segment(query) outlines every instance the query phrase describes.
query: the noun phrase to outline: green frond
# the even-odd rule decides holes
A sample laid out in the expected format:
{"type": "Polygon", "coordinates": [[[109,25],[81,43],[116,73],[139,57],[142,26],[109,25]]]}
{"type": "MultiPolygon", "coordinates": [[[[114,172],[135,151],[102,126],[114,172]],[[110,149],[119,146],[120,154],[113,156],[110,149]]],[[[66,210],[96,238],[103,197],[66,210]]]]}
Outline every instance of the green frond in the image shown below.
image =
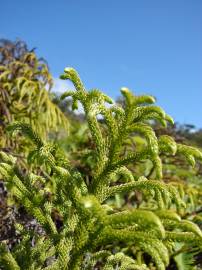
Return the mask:
{"type": "Polygon", "coordinates": [[[120,178],[124,180],[122,181],[130,182],[134,181],[134,177],[130,170],[127,167],[123,166],[119,168],[118,168],[112,173],[110,174],[110,178],[114,179],[117,175],[122,177],[120,178]]]}
{"type": "Polygon", "coordinates": [[[170,115],[166,114],[165,116],[165,120],[171,124],[172,125],[174,125],[174,120],[170,115]]]}
{"type": "Polygon", "coordinates": [[[132,117],[135,123],[136,122],[141,121],[145,119],[149,119],[151,115],[151,113],[154,117],[154,120],[156,115],[157,117],[158,118],[165,119],[165,113],[160,107],[156,106],[144,106],[142,107],[138,107],[133,110],[133,112],[132,117]]]}
{"type": "Polygon", "coordinates": [[[116,194],[121,193],[127,193],[135,190],[144,191],[149,191],[153,190],[155,192],[160,192],[164,201],[165,204],[167,204],[170,200],[172,198],[177,201],[178,201],[179,205],[181,202],[181,200],[179,196],[178,196],[173,192],[170,193],[170,187],[167,185],[161,182],[153,180],[148,180],[144,177],[140,177],[138,181],[128,183],[115,186],[109,188],[107,193],[106,198],[107,198],[116,194]]]}
{"type": "Polygon", "coordinates": [[[4,152],[0,151],[0,160],[1,162],[11,164],[11,165],[16,163],[17,158],[12,156],[12,155],[9,154],[4,152]]]}
{"type": "Polygon", "coordinates": [[[8,76],[10,75],[10,71],[8,70],[9,71],[5,71],[0,74],[0,80],[1,82],[5,82],[8,81],[8,76]]]}
{"type": "Polygon", "coordinates": [[[186,159],[190,165],[194,167],[195,165],[195,159],[197,159],[202,160],[202,152],[198,149],[194,147],[189,146],[180,144],[178,144],[177,147],[177,153],[182,154],[186,159]]]}
{"type": "Polygon", "coordinates": [[[161,180],[163,176],[162,167],[162,163],[161,159],[157,154],[153,154],[152,156],[151,154],[151,159],[153,163],[154,169],[155,167],[155,177],[156,179],[161,180]]]}
{"type": "Polygon", "coordinates": [[[184,230],[192,232],[201,238],[202,241],[202,232],[198,226],[194,223],[188,220],[182,220],[179,225],[180,230],[181,229],[185,229],[184,230]]]}
{"type": "Polygon", "coordinates": [[[70,239],[61,239],[58,244],[57,247],[57,251],[60,255],[59,256],[58,264],[60,265],[60,268],[64,268],[64,270],[67,266],[70,259],[70,252],[72,248],[73,245],[71,237],[70,239]]]}
{"type": "Polygon", "coordinates": [[[162,222],[163,224],[167,230],[175,230],[187,232],[191,232],[196,235],[194,236],[201,238],[202,240],[202,232],[198,226],[194,223],[188,220],[174,220],[165,218],[165,220],[163,217],[162,222]]]}
{"type": "Polygon", "coordinates": [[[183,208],[187,207],[186,206],[186,203],[182,200],[178,191],[172,184],[168,184],[167,187],[168,187],[168,191],[169,191],[172,197],[176,204],[176,206],[178,209],[183,208]]]}
{"type": "Polygon", "coordinates": [[[23,133],[23,135],[27,136],[32,142],[33,140],[33,144],[34,142],[36,146],[40,148],[42,145],[43,147],[43,143],[39,136],[34,132],[30,125],[29,125],[25,123],[24,123],[17,122],[12,124],[7,127],[8,132],[15,133],[13,132],[19,131],[23,133]]]}
{"type": "Polygon", "coordinates": [[[165,270],[165,268],[168,264],[169,260],[169,256],[167,248],[163,245],[163,243],[152,235],[148,233],[132,231],[126,229],[122,229],[118,230],[116,229],[106,228],[104,232],[101,234],[100,239],[103,243],[111,243],[114,241],[121,241],[133,244],[140,247],[141,249],[150,255],[155,262],[157,269],[161,270],[165,270]]]}
{"type": "Polygon", "coordinates": [[[156,240],[155,242],[153,241],[152,243],[155,244],[153,243],[158,244],[153,246],[150,241],[145,241],[141,243],[140,244],[140,245],[144,252],[145,252],[150,255],[155,263],[157,269],[160,270],[165,270],[167,265],[168,265],[168,260],[169,260],[168,256],[168,252],[166,248],[164,248],[162,249],[163,246],[160,241],[159,244],[156,240]],[[158,246],[156,245],[161,244],[158,246]],[[158,252],[161,251],[160,253],[158,252]]]}
{"type": "Polygon", "coordinates": [[[136,209],[138,210],[124,211],[113,214],[107,216],[107,224],[108,224],[114,228],[126,228],[127,226],[131,226],[135,225],[137,226],[137,230],[142,230],[144,231],[145,229],[149,230],[153,230],[153,233],[158,235],[158,236],[163,238],[165,234],[164,228],[159,218],[154,213],[150,211],[142,210],[136,209]]]}
{"type": "Polygon", "coordinates": [[[132,105],[134,98],[133,94],[132,94],[128,88],[124,87],[121,88],[121,93],[124,97],[126,101],[126,106],[130,107],[132,105]]]}
{"type": "Polygon", "coordinates": [[[153,96],[145,95],[141,95],[143,96],[135,96],[133,103],[135,105],[146,104],[150,104],[155,103],[156,100],[155,99],[153,96]]]}
{"type": "Polygon", "coordinates": [[[5,245],[1,243],[0,244],[0,266],[6,267],[6,269],[11,270],[21,270],[21,269],[15,259],[12,255],[10,251],[8,251],[5,245]]]}
{"type": "Polygon", "coordinates": [[[197,267],[195,265],[195,261],[194,257],[196,254],[196,252],[188,252],[190,253],[186,252],[188,253],[181,253],[174,257],[174,259],[176,263],[179,270],[197,270],[197,267]]]}
{"type": "Polygon", "coordinates": [[[91,255],[91,259],[94,260],[98,260],[98,259],[107,257],[111,255],[110,251],[106,250],[100,250],[102,251],[95,252],[95,253],[91,255]]]}
{"type": "Polygon", "coordinates": [[[181,220],[181,217],[175,212],[171,210],[168,210],[164,209],[162,210],[157,210],[156,209],[155,214],[162,219],[166,219],[170,220],[179,221],[181,220]]]}
{"type": "Polygon", "coordinates": [[[84,86],[78,74],[73,68],[68,67],[67,66],[64,70],[65,73],[59,77],[62,79],[68,79],[72,81],[77,91],[79,91],[84,92],[85,90],[84,86]]]}
{"type": "Polygon", "coordinates": [[[6,178],[10,178],[11,175],[13,175],[13,170],[11,166],[9,164],[1,162],[0,165],[0,175],[6,178]]]}
{"type": "Polygon", "coordinates": [[[167,154],[175,155],[177,151],[177,145],[173,138],[167,135],[163,135],[159,137],[158,142],[160,152],[167,154]]]}
{"type": "Polygon", "coordinates": [[[116,117],[121,117],[119,118],[124,117],[125,113],[124,109],[120,106],[116,105],[114,105],[110,107],[110,109],[114,114],[115,112],[116,117]]]}
{"type": "Polygon", "coordinates": [[[110,256],[107,259],[107,261],[103,269],[106,270],[113,270],[118,268],[120,270],[129,270],[135,269],[133,270],[143,269],[141,270],[145,269],[145,266],[138,266],[134,260],[128,256],[127,256],[123,253],[120,252],[110,256]]]}
{"type": "Polygon", "coordinates": [[[102,250],[97,252],[96,252],[92,254],[87,254],[86,256],[86,260],[85,262],[87,265],[86,269],[89,270],[93,269],[93,268],[100,259],[105,259],[105,258],[110,256],[111,254],[111,252],[107,250],[102,250]]]}
{"type": "Polygon", "coordinates": [[[168,232],[167,230],[166,235],[166,239],[175,241],[176,242],[192,243],[199,244],[199,243],[201,240],[202,239],[198,239],[194,233],[190,232],[168,232]]]}
{"type": "Polygon", "coordinates": [[[69,91],[69,90],[65,92],[61,95],[60,99],[62,100],[66,98],[67,97],[73,97],[75,95],[75,91],[69,91]]]}
{"type": "Polygon", "coordinates": [[[151,156],[150,150],[147,148],[143,150],[138,152],[132,153],[134,152],[129,153],[126,157],[122,158],[118,161],[114,162],[111,166],[111,171],[113,171],[113,170],[122,166],[128,165],[128,164],[132,163],[139,162],[146,159],[150,156],[151,156]]]}
{"type": "Polygon", "coordinates": [[[158,154],[158,145],[157,138],[153,130],[150,126],[143,123],[135,123],[130,126],[128,130],[130,134],[132,132],[137,133],[143,135],[146,139],[148,143],[148,147],[151,151],[153,153],[158,154]]]}
{"type": "Polygon", "coordinates": [[[40,183],[45,184],[46,180],[46,179],[41,176],[37,175],[33,173],[30,173],[28,176],[30,182],[33,186],[35,183],[35,182],[39,181],[40,183]]]}

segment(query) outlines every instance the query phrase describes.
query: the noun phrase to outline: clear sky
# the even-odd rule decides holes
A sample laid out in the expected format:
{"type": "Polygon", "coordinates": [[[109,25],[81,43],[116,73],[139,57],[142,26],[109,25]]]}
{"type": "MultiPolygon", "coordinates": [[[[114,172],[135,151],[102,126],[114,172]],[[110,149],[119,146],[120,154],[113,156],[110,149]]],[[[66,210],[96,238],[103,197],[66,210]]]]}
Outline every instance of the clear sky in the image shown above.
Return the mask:
{"type": "Polygon", "coordinates": [[[69,66],[76,68],[88,88],[98,87],[114,98],[119,97],[119,91],[122,86],[127,86],[136,93],[147,93],[156,96],[159,104],[177,121],[181,123],[191,123],[202,128],[202,0],[196,0],[91,0],[22,0],[14,1],[0,0],[1,15],[0,20],[0,38],[5,38],[13,40],[17,37],[26,41],[30,49],[37,47],[37,55],[42,56],[48,61],[52,74],[56,79],[63,71],[64,67],[69,66]]]}

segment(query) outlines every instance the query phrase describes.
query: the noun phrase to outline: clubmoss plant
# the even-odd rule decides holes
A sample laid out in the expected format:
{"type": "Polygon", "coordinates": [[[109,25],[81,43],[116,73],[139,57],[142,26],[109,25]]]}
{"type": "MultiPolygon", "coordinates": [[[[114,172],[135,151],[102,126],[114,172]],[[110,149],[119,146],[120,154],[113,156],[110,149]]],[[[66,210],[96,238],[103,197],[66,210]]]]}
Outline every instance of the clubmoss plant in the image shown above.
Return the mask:
{"type": "Polygon", "coordinates": [[[83,107],[90,132],[95,146],[93,150],[94,164],[92,168],[92,179],[87,183],[84,175],[74,168],[57,146],[42,140],[30,126],[24,123],[14,123],[7,128],[11,132],[20,132],[29,138],[36,147],[28,156],[28,163],[36,162],[42,165],[47,177],[43,177],[30,172],[23,174],[16,165],[16,159],[7,153],[1,152],[0,172],[3,176],[11,193],[41,225],[42,234],[26,229],[20,224],[16,224],[16,229],[21,235],[21,242],[11,250],[7,248],[6,243],[1,243],[0,250],[0,268],[4,270],[40,270],[67,269],[71,270],[92,269],[99,264],[102,269],[107,270],[118,269],[122,270],[131,269],[144,270],[154,267],[158,270],[165,270],[169,263],[170,256],[176,251],[174,243],[179,242],[186,246],[194,246],[201,249],[202,233],[199,227],[189,220],[180,218],[180,211],[186,207],[183,196],[175,185],[163,182],[161,155],[183,155],[192,166],[196,159],[202,159],[202,153],[196,148],[176,143],[173,138],[166,135],[158,138],[150,124],[150,120],[156,120],[165,126],[167,122],[173,122],[172,118],[165,113],[160,107],[152,105],[156,100],[151,96],[136,96],[126,88],[122,88],[121,92],[125,101],[123,106],[114,104],[113,100],[97,89],[87,91],[74,68],[66,68],[61,78],[71,80],[76,90],[66,92],[62,95],[63,99],[70,96],[72,100],[72,108],[76,110],[79,101],[83,107]],[[139,207],[120,209],[114,208],[108,204],[109,199],[118,194],[126,194],[132,191],[138,191],[144,194],[149,194],[155,202],[151,209],[137,208],[139,207]],[[155,179],[148,179],[144,176],[136,177],[130,169],[131,164],[137,164],[149,159],[153,164],[153,175],[155,179]],[[124,143],[132,134],[138,134],[146,139],[146,145],[140,150],[124,153],[123,148],[124,143]],[[54,217],[55,212],[61,221],[59,227],[54,217]],[[150,255],[149,263],[145,258],[144,254],[150,255]],[[116,182],[116,175],[122,175],[118,182],[116,182]],[[112,104],[106,107],[106,103],[112,104]]]}

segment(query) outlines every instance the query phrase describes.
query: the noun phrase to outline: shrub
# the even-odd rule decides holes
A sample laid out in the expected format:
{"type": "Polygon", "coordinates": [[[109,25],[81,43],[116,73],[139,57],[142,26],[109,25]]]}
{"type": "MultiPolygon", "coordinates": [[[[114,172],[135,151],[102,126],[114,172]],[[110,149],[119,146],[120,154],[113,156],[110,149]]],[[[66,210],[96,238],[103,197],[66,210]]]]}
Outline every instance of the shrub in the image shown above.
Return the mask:
{"type": "Polygon", "coordinates": [[[34,130],[36,130],[44,139],[50,130],[55,130],[61,125],[67,127],[67,119],[56,105],[52,102],[52,98],[50,92],[53,82],[48,66],[44,59],[38,58],[34,51],[35,50],[28,50],[27,46],[24,42],[19,40],[15,42],[12,42],[8,40],[0,40],[0,148],[15,149],[20,148],[18,152],[25,151],[21,149],[25,146],[26,142],[19,139],[14,142],[9,139],[5,132],[5,127],[10,123],[14,121],[22,121],[30,124],[34,130]]]}

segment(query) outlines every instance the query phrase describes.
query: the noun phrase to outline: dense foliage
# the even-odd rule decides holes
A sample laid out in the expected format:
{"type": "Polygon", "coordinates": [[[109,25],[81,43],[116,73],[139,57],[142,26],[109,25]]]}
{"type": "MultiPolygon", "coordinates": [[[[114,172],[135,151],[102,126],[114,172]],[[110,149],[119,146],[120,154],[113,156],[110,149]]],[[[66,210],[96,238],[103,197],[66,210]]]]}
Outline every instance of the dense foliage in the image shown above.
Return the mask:
{"type": "Polygon", "coordinates": [[[178,269],[196,269],[196,258],[202,250],[202,233],[200,228],[201,216],[201,183],[200,166],[195,160],[202,160],[202,153],[195,147],[185,145],[181,142],[177,142],[168,134],[163,134],[154,126],[154,122],[158,122],[164,126],[174,121],[160,107],[152,105],[156,100],[151,96],[136,96],[125,87],[121,91],[124,101],[122,105],[114,103],[110,98],[97,89],[87,91],[75,70],[67,67],[61,78],[72,80],[76,90],[65,92],[61,98],[72,97],[72,108],[76,109],[80,101],[85,113],[85,121],[72,123],[71,132],[67,137],[54,142],[51,140],[47,141],[26,122],[16,122],[7,126],[7,132],[24,135],[32,142],[27,157],[28,163],[33,165],[29,170],[22,171],[15,157],[8,152],[0,151],[0,173],[6,184],[12,199],[22,205],[38,225],[37,229],[28,227],[23,222],[16,222],[15,230],[19,236],[19,242],[9,248],[6,241],[1,241],[0,265],[2,270],[37,269],[69,269],[73,270],[82,269],[152,269],[163,270],[172,266],[173,260],[178,269]],[[40,167],[36,173],[33,166],[40,167]]]}
{"type": "Polygon", "coordinates": [[[53,102],[49,91],[53,84],[51,75],[44,59],[38,58],[33,50],[28,50],[27,45],[21,41],[12,42],[7,40],[0,40],[0,147],[13,148],[17,148],[16,144],[20,147],[19,151],[25,151],[20,148],[27,143],[23,140],[11,141],[5,132],[5,127],[10,123],[14,121],[22,121],[30,124],[34,130],[35,130],[44,138],[50,130],[55,130],[59,128],[59,126],[67,126],[67,120],[58,108],[53,102]]]}

